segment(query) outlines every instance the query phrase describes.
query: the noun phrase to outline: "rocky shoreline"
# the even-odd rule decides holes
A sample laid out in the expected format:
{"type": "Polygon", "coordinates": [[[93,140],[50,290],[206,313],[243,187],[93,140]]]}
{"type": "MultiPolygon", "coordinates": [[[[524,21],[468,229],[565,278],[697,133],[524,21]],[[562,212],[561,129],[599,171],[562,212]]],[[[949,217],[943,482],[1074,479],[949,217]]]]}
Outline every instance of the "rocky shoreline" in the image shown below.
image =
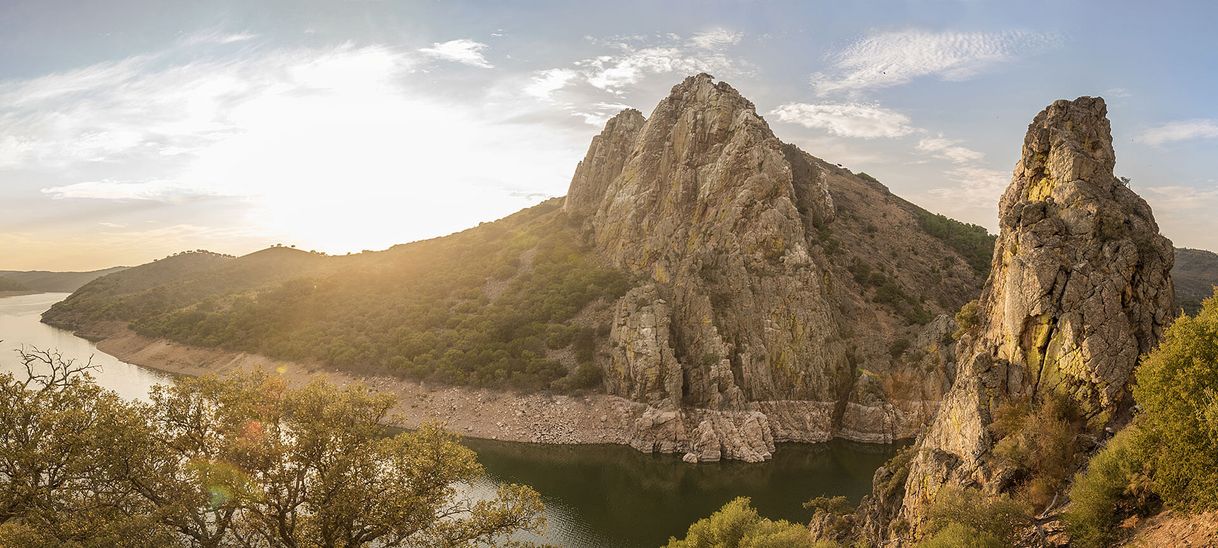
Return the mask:
{"type": "MultiPolygon", "coordinates": [[[[751,402],[746,410],[662,409],[608,394],[569,395],[533,394],[440,385],[388,376],[357,375],[320,364],[288,362],[248,353],[194,347],[140,336],[117,321],[78,329],[77,335],[96,342],[99,349],[126,362],[174,375],[222,375],[259,370],[282,376],[290,383],[300,385],[319,379],[341,386],[362,383],[375,392],[392,394],[398,402],[389,425],[411,429],[426,423],[436,423],[465,437],[528,443],[563,444],[625,444],[643,452],[684,454],[686,462],[710,462],[726,459],[760,462],[770,458],[778,442],[819,443],[838,437],[863,443],[889,443],[913,436],[916,432],[890,431],[898,435],[878,435],[874,432],[832,431],[833,402],[789,401],[751,402]]],[[[905,405],[858,409],[852,412],[877,416],[888,424],[905,406],[924,414],[923,406],[934,402],[909,402],[905,405]]]]}

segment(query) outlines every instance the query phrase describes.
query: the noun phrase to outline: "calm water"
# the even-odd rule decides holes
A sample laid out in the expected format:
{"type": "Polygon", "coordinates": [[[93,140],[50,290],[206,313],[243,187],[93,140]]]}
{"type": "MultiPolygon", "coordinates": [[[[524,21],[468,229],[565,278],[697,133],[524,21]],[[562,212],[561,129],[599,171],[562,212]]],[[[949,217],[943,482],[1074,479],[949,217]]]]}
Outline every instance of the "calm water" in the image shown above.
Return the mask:
{"type": "MultiPolygon", "coordinates": [[[[800,503],[817,495],[844,495],[856,500],[869,491],[872,472],[895,452],[896,446],[865,445],[839,441],[817,445],[787,444],[780,447],[772,461],[760,464],[724,463],[689,465],[672,455],[646,455],[622,446],[550,446],[469,439],[464,442],[477,452],[488,473],[488,480],[474,486],[474,491],[491,492],[496,481],[529,484],[542,494],[546,506],[549,528],[543,540],[562,546],[611,546],[615,547],[658,546],[670,536],[682,534],[691,522],[710,513],[735,496],[750,496],[762,515],[802,522],[809,518],[800,503]]],[[[0,299],[0,371],[22,371],[12,350],[22,344],[57,349],[66,357],[87,360],[91,356],[100,369],[92,373],[99,383],[129,398],[142,398],[152,385],[169,380],[167,375],[120,361],[100,351],[90,342],[39,322],[39,315],[67,294],[41,294],[0,299]]]]}

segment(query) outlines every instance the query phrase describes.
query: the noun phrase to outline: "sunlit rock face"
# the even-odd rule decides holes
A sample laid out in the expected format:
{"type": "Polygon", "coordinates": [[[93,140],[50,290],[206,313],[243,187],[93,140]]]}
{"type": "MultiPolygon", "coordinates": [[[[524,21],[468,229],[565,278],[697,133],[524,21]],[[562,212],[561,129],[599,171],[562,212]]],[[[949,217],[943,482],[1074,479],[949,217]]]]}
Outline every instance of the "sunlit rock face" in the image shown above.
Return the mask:
{"type": "MultiPolygon", "coordinates": [[[[945,294],[922,298],[951,312],[968,296],[971,272],[942,244],[916,229],[915,206],[892,196],[883,186],[834,167],[778,140],[751,103],[728,85],[704,74],[684,79],[646,118],[630,109],[611,119],[575,172],[564,210],[585,227],[589,242],[607,262],[634,275],[640,284],[617,302],[604,364],[607,391],[654,407],[634,425],[635,446],[643,450],[687,452],[686,460],[767,459],[776,441],[824,441],[835,436],[881,443],[912,436],[928,421],[949,383],[945,363],[896,364],[888,349],[896,337],[915,337],[925,329],[880,311],[846,269],[855,256],[884,255],[898,264],[916,251],[929,251],[934,258],[890,268],[896,277],[933,279],[941,266],[965,272],[945,294]],[[855,210],[847,219],[838,220],[833,185],[855,210]],[[900,368],[909,368],[898,383],[889,375],[900,368]]],[[[938,322],[939,336],[925,345],[941,354],[945,318],[938,322]]]]}
{"type": "Polygon", "coordinates": [[[1001,229],[989,279],[979,301],[979,325],[958,344],[959,375],[925,434],[917,442],[903,493],[879,493],[880,475],[871,502],[868,531],[873,542],[902,542],[918,536],[935,493],[948,484],[978,487],[987,492],[1001,491],[1003,483],[991,465],[991,416],[999,403],[1011,397],[1036,398],[1052,391],[1073,399],[1098,429],[1119,419],[1129,405],[1128,384],[1139,357],[1152,349],[1173,315],[1172,250],[1170,241],[1160,235],[1148,204],[1113,175],[1115,159],[1104,100],[1083,96],[1073,101],[1058,100],[1035,117],[1027,132],[1013,178],[999,205],[1001,229]],[[886,521],[901,521],[903,532],[891,531],[886,521]]]}

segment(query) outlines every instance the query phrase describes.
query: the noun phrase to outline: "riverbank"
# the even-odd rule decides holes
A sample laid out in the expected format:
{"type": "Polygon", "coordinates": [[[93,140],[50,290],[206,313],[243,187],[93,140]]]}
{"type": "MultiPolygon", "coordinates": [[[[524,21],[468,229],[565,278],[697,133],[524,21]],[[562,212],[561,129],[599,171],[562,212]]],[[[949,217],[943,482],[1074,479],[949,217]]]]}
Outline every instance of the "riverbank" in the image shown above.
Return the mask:
{"type": "Polygon", "coordinates": [[[41,291],[25,290],[11,290],[9,291],[0,291],[0,298],[12,297],[21,296],[32,295],[42,293],[41,291]]]}
{"type": "Polygon", "coordinates": [[[531,394],[438,385],[394,377],[356,375],[319,364],[308,364],[277,360],[254,354],[188,346],[140,336],[117,321],[94,326],[76,334],[95,342],[98,348],[122,361],[171,374],[197,376],[212,374],[221,376],[258,370],[281,376],[290,384],[301,385],[316,379],[343,386],[361,383],[373,391],[392,395],[398,401],[390,426],[415,428],[425,423],[437,423],[466,437],[519,442],[561,444],[629,444],[629,432],[636,419],[643,414],[647,406],[618,397],[601,394],[578,396],[531,394]]]}
{"type": "Polygon", "coordinates": [[[388,425],[411,429],[430,422],[467,437],[503,441],[550,444],[623,444],[645,453],[677,453],[690,463],[729,460],[756,462],[768,461],[781,442],[822,443],[837,437],[857,442],[887,444],[912,435],[909,418],[930,416],[938,402],[902,401],[874,406],[847,404],[843,422],[865,428],[834,428],[834,402],[780,400],[749,402],[745,408],[729,410],[657,407],[602,393],[576,396],[505,391],[443,385],[389,376],[361,375],[322,364],[282,361],[255,354],[189,346],[138,335],[121,322],[105,322],[77,330],[77,335],[95,342],[100,350],[125,362],[174,375],[228,375],[245,371],[260,370],[284,377],[289,384],[300,385],[318,379],[340,386],[363,384],[374,392],[391,395],[397,403],[388,425]]]}

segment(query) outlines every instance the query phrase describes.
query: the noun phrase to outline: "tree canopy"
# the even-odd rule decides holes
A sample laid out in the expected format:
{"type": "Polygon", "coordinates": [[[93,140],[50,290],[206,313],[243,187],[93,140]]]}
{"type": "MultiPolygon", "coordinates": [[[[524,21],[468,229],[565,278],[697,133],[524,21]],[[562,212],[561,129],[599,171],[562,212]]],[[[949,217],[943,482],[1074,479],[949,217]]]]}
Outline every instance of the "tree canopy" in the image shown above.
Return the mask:
{"type": "Polygon", "coordinates": [[[129,402],[97,386],[87,374],[88,365],[78,365],[51,352],[34,350],[20,352],[29,374],[0,376],[0,421],[0,546],[241,546],[252,547],[471,546],[499,544],[518,531],[537,531],[543,524],[539,494],[525,486],[503,484],[493,496],[477,498],[465,487],[484,473],[473,452],[457,443],[456,437],[433,426],[391,436],[381,424],[392,406],[392,399],[357,388],[341,388],[319,383],[293,389],[278,378],[259,374],[229,379],[183,378],[154,390],[149,402],[129,402]]]}

